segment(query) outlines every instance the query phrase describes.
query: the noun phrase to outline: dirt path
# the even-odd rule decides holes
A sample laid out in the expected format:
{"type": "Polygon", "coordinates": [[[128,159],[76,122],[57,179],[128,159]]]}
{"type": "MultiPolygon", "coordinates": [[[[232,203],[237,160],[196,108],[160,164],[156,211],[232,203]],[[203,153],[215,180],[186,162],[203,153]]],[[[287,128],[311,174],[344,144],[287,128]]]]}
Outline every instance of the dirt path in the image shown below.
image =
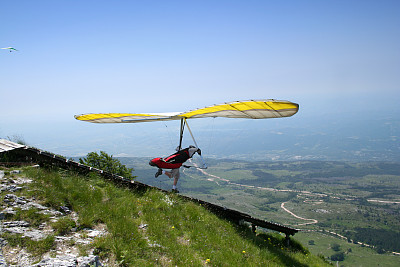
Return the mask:
{"type": "Polygon", "coordinates": [[[393,201],[379,200],[369,199],[366,201],[371,202],[385,203],[390,204],[400,204],[400,201],[393,201]]]}
{"type": "Polygon", "coordinates": [[[314,224],[318,223],[318,220],[314,219],[309,219],[301,217],[295,214],[286,208],[284,207],[285,203],[286,203],[288,202],[284,202],[281,204],[281,208],[296,218],[303,220],[305,220],[310,221],[310,222],[299,224],[296,225],[298,226],[303,225],[314,224]]]}

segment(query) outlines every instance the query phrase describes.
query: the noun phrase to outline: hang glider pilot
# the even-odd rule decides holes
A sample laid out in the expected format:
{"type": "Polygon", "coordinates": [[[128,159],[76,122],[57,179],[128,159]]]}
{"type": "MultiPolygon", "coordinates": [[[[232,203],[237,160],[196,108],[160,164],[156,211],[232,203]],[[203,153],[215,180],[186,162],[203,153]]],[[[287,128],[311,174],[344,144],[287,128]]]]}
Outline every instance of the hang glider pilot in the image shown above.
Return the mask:
{"type": "Polygon", "coordinates": [[[189,146],[188,148],[182,149],[175,153],[167,157],[163,158],[158,157],[150,160],[149,165],[153,166],[158,167],[158,171],[155,175],[156,178],[163,173],[163,169],[171,169],[171,171],[165,171],[164,174],[170,178],[174,178],[174,181],[172,189],[175,192],[179,192],[176,187],[178,181],[180,177],[179,169],[183,164],[185,162],[189,159],[193,157],[196,152],[201,156],[201,150],[194,146],[189,146]]]}

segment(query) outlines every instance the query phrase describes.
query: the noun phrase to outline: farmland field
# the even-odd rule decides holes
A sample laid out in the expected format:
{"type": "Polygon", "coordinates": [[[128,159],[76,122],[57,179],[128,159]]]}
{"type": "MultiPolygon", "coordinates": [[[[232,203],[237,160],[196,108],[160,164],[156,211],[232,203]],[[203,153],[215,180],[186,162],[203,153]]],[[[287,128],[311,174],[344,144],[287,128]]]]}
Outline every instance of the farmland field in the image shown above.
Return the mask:
{"type": "MultiPolygon", "coordinates": [[[[183,170],[179,185],[182,194],[194,197],[244,212],[256,217],[303,230],[294,236],[312,251],[332,260],[339,259],[343,266],[395,266],[400,264],[400,256],[391,252],[400,252],[400,163],[366,162],[362,163],[313,161],[283,162],[251,162],[227,160],[209,160],[209,167],[206,171],[193,168],[183,170]],[[340,246],[335,250],[331,249],[332,243],[340,246]],[[368,259],[374,258],[376,264],[369,265],[374,261],[368,259]]],[[[130,158],[123,158],[124,163],[134,168],[139,181],[165,189],[170,189],[173,182],[164,176],[154,179],[155,169],[147,165],[148,159],[130,158]]]]}

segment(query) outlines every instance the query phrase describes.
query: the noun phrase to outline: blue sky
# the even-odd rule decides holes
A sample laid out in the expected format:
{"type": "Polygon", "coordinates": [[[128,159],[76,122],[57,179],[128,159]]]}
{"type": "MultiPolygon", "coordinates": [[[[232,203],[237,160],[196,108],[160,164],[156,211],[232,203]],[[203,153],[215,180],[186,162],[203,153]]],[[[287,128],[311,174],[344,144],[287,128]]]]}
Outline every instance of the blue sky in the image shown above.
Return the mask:
{"type": "Polygon", "coordinates": [[[33,145],[45,144],[44,140],[58,138],[60,144],[69,145],[62,141],[65,135],[78,137],[92,130],[91,126],[73,120],[74,114],[105,112],[163,112],[182,111],[233,100],[273,98],[289,100],[299,103],[301,107],[298,117],[343,112],[366,114],[373,112],[399,113],[400,87],[400,1],[167,1],[39,1],[19,1],[3,4],[0,10],[0,47],[16,47],[19,52],[0,51],[0,137],[20,135],[33,145]],[[51,133],[62,128],[61,133],[51,133]]]}

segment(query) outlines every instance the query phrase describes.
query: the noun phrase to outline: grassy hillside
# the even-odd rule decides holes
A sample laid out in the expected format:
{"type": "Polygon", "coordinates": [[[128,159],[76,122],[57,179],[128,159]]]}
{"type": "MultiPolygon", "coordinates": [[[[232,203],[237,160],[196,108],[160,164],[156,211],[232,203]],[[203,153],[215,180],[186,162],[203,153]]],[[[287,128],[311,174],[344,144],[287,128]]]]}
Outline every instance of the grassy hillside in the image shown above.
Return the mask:
{"type": "MultiPolygon", "coordinates": [[[[119,187],[95,175],[83,176],[61,170],[26,169],[20,174],[34,180],[29,186],[16,194],[33,197],[44,205],[60,210],[64,206],[80,215],[76,222],[77,229],[90,228],[94,229],[100,225],[107,229],[108,234],[94,239],[92,243],[82,246],[81,250],[83,254],[90,249],[100,256],[101,261],[106,262],[108,266],[242,266],[323,266],[328,265],[324,260],[312,254],[298,243],[292,240],[292,247],[286,247],[283,236],[259,231],[255,236],[247,226],[237,226],[214,215],[201,206],[181,199],[179,195],[169,194],[154,190],[138,192],[119,187]]],[[[58,227],[64,231],[63,235],[68,235],[72,227],[62,226],[62,222],[70,222],[74,219],[66,215],[58,227]]],[[[11,240],[10,234],[3,237],[11,240]]],[[[21,247],[26,243],[19,243],[21,247]]]]}

